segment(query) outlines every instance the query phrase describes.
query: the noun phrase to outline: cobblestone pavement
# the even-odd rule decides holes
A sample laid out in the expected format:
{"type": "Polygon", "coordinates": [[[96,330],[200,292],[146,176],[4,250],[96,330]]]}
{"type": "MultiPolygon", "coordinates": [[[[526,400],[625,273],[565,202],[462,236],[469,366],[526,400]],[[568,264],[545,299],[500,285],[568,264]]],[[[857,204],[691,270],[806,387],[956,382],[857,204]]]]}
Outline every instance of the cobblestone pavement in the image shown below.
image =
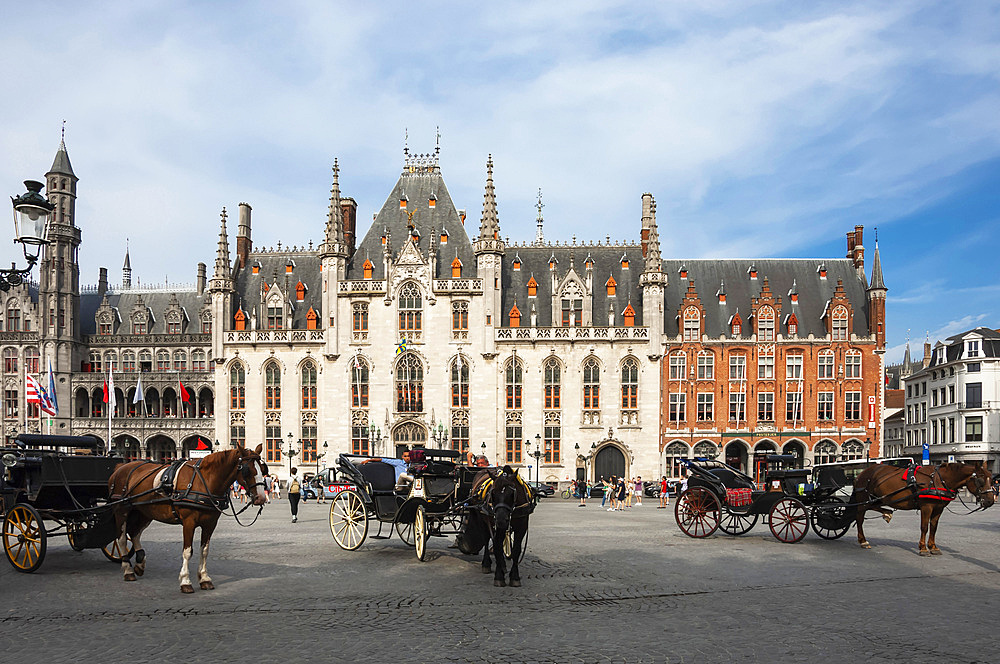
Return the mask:
{"type": "Polygon", "coordinates": [[[995,662],[1000,660],[995,632],[1000,605],[1000,509],[968,515],[944,514],[938,536],[944,556],[927,558],[917,556],[918,518],[914,513],[898,513],[890,526],[871,519],[867,529],[873,551],[858,548],[854,529],[840,541],[823,541],[811,533],[800,544],[780,544],[761,523],[746,536],[692,540],[678,531],[671,512],[649,504],[619,514],[550,497],[533,514],[521,588],[494,588],[475,560],[447,547],[451,540],[432,538],[423,564],[399,539],[368,539],[358,552],[341,552],[328,532],[328,505],[304,504],[297,524],[290,523],[287,501],[270,504],[254,527],[244,529],[225,519],[213,539],[208,569],[218,589],[183,596],[179,591],[180,529],[154,524],[144,539],[149,566],[137,583],[123,583],[119,566],[107,562],[99,551],[73,552],[63,538],[53,538],[41,570],[26,576],[0,561],[0,660],[11,662],[119,661],[254,662],[440,661],[623,662],[995,662]]]}

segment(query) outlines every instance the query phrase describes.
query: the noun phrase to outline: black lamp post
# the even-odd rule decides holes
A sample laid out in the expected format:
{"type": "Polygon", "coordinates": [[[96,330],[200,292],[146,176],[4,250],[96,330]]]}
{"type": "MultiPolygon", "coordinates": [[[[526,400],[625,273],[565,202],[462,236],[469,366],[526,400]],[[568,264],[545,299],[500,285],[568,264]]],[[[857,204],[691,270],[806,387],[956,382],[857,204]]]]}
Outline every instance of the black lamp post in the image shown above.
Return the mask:
{"type": "Polygon", "coordinates": [[[487,447],[485,441],[483,441],[481,445],[481,448],[483,457],[485,457],[487,447]]]}
{"type": "MultiPolygon", "coordinates": [[[[529,452],[529,455],[533,457],[535,461],[535,478],[536,484],[540,482],[540,460],[543,456],[543,452],[541,448],[541,435],[536,433],[535,440],[535,449],[533,452],[529,452]]],[[[530,448],[530,443],[528,443],[528,444],[530,448]]]]}
{"type": "Polygon", "coordinates": [[[320,456],[321,456],[325,459],[327,452],[328,447],[328,443],[325,441],[323,445],[324,453],[323,451],[322,455],[316,455],[315,461],[316,465],[316,475],[319,475],[319,466],[320,456]]]}
{"type": "Polygon", "coordinates": [[[368,427],[369,452],[371,456],[376,456],[377,449],[382,439],[382,431],[377,427],[368,427]]]}
{"type": "Polygon", "coordinates": [[[870,438],[866,438],[866,460],[870,459],[870,450],[872,442],[870,438]]]}
{"type": "Polygon", "coordinates": [[[288,435],[288,441],[289,449],[284,453],[288,457],[289,463],[289,473],[291,476],[292,460],[293,458],[298,455],[298,450],[293,448],[293,442],[294,438],[293,433],[289,432],[288,435]]]}
{"type": "Polygon", "coordinates": [[[11,269],[0,269],[0,291],[8,291],[10,287],[21,285],[38,259],[42,245],[47,244],[48,219],[54,207],[40,192],[44,185],[40,182],[29,180],[24,181],[27,192],[11,199],[13,207],[14,221],[14,242],[22,244],[23,252],[28,264],[25,269],[18,269],[13,262],[11,269]]]}
{"type": "Polygon", "coordinates": [[[435,442],[439,449],[443,449],[448,440],[448,432],[442,423],[439,422],[436,430],[432,430],[431,437],[435,442]]]}

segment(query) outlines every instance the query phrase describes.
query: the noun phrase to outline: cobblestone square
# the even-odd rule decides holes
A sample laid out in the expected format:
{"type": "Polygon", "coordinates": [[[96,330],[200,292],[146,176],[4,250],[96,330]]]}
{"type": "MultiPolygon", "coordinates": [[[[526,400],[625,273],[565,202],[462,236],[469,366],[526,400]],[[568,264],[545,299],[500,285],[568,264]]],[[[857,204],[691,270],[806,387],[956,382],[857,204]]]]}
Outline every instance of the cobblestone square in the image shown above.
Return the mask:
{"type": "Polygon", "coordinates": [[[995,627],[1000,604],[996,511],[943,515],[938,541],[945,555],[923,559],[916,554],[919,521],[915,513],[899,512],[890,526],[872,519],[867,528],[873,551],[858,548],[853,528],[842,540],[827,542],[810,533],[800,544],[780,544],[761,523],[746,536],[692,540],[678,531],[671,511],[656,509],[654,500],[619,514],[550,497],[533,514],[521,589],[492,587],[492,577],[480,574],[478,561],[447,547],[451,539],[431,538],[427,562],[421,563],[399,539],[368,539],[358,552],[341,552],[328,532],[328,505],[304,504],[297,524],[291,524],[286,500],[269,504],[254,527],[245,529],[225,518],[213,538],[208,569],[218,589],[182,596],[177,581],[180,559],[180,528],[154,524],[143,539],[148,556],[147,574],[136,583],[123,583],[118,565],[107,562],[99,551],[73,552],[63,538],[52,538],[43,567],[33,575],[18,574],[6,562],[0,568],[0,651],[3,661],[66,662],[86,661],[287,662],[417,661],[610,662],[996,662],[995,627]]]}

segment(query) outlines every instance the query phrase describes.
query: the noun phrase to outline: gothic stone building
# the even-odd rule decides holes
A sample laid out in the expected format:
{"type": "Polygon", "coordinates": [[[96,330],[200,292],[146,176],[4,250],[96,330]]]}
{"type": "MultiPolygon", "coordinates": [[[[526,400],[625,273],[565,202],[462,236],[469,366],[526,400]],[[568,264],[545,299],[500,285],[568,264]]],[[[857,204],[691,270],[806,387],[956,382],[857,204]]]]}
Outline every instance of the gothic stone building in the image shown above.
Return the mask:
{"type": "Polygon", "coordinates": [[[539,462],[543,482],[614,474],[652,476],[673,470],[672,456],[714,452],[741,463],[768,443],[808,458],[824,454],[855,454],[852,442],[878,439],[878,430],[867,428],[868,397],[880,413],[880,361],[884,338],[884,293],[876,248],[872,286],[864,277],[860,227],[849,235],[851,258],[831,261],[662,261],[654,199],[643,194],[637,242],[546,242],[540,205],[535,239],[513,243],[502,237],[489,159],[480,227],[470,236],[465,212],[450,199],[437,155],[404,155],[403,172],[364,236],[357,238],[356,202],[341,195],[337,166],[321,245],[254,247],[250,205],[240,203],[234,248],[230,246],[227,213],[223,210],[213,273],[198,265],[197,283],[189,288],[133,286],[127,254],[121,287],[110,285],[103,269],[97,288],[80,288],[77,255],[81,237],[73,212],[77,181],[63,144],[47,177],[48,197],[57,206],[37,283],[7,293],[4,345],[5,434],[39,427],[37,413],[23,409],[24,372],[37,373],[52,358],[60,407],[53,431],[109,436],[102,387],[110,365],[119,397],[111,420],[112,444],[126,454],[164,459],[186,454],[201,442],[264,444],[266,457],[280,476],[290,465],[331,464],[339,452],[396,455],[408,445],[433,445],[484,453],[493,461],[525,467],[539,462]],[[799,394],[801,410],[782,420],[780,404],[789,392],[799,394]],[[833,411],[811,411],[833,391],[833,411]],[[771,393],[771,412],[749,406],[771,393]],[[144,399],[134,398],[141,378],[144,399]]]}

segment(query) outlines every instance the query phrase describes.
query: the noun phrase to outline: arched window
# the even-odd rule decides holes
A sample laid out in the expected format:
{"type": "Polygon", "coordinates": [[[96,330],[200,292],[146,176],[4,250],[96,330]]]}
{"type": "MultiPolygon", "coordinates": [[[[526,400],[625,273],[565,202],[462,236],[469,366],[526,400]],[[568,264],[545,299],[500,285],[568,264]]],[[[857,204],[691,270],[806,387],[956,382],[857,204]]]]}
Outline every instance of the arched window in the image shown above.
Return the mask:
{"type": "Polygon", "coordinates": [[[697,341],[701,336],[700,311],[695,307],[689,307],[684,310],[683,319],[683,341],[697,341]]]}
{"type": "Polygon", "coordinates": [[[718,449],[716,445],[709,441],[701,441],[694,446],[694,457],[698,458],[715,459],[718,455],[718,449]]]}
{"type": "Polygon", "coordinates": [[[453,328],[453,332],[467,332],[469,323],[469,303],[466,301],[459,301],[452,304],[453,328]]]}
{"type": "Polygon", "coordinates": [[[827,350],[819,353],[818,358],[818,370],[817,377],[821,379],[830,379],[834,378],[834,371],[835,357],[833,351],[827,350]]]}
{"type": "Polygon", "coordinates": [[[600,424],[599,410],[600,404],[600,366],[596,358],[591,357],[584,362],[583,369],[583,396],[584,424],[600,424]]]}
{"type": "Polygon", "coordinates": [[[775,316],[773,308],[766,306],[758,308],[757,315],[757,331],[758,341],[773,341],[775,334],[775,316]]]}
{"type": "Polygon", "coordinates": [[[843,460],[848,461],[860,460],[864,456],[863,454],[864,448],[862,443],[858,441],[852,440],[843,444],[843,460]]]}
{"type": "Polygon", "coordinates": [[[398,299],[399,329],[401,336],[405,337],[409,333],[420,332],[422,328],[422,299],[420,290],[414,283],[408,282],[401,288],[398,299]]]}
{"type": "Polygon", "coordinates": [[[122,352],[122,371],[127,372],[134,372],[137,368],[135,351],[127,350],[122,352]]]}
{"type": "Polygon", "coordinates": [[[855,350],[849,350],[845,357],[845,378],[853,379],[861,378],[862,352],[855,350]]]}
{"type": "Polygon", "coordinates": [[[583,296],[583,292],[579,284],[575,281],[570,281],[564,288],[560,295],[561,307],[561,325],[564,327],[578,327],[582,325],[583,296]]]}
{"type": "Polygon", "coordinates": [[[112,350],[113,351],[107,351],[104,356],[104,365],[105,369],[110,369],[114,371],[118,371],[117,352],[112,350]]]}
{"type": "Polygon", "coordinates": [[[153,366],[152,363],[152,353],[148,350],[141,350],[139,353],[139,370],[142,372],[152,371],[153,366]]]}
{"type": "Polygon", "coordinates": [[[242,364],[236,363],[231,367],[230,374],[230,406],[231,410],[245,410],[245,370],[242,364]]]}
{"type": "Polygon", "coordinates": [[[357,357],[352,366],[351,380],[352,408],[367,408],[369,404],[369,368],[367,362],[357,357]]]}
{"type": "Polygon", "coordinates": [[[368,304],[364,302],[355,302],[352,306],[352,331],[355,333],[363,333],[368,331],[368,304]]]}
{"type": "Polygon", "coordinates": [[[156,367],[157,371],[165,371],[170,369],[170,353],[166,350],[159,350],[156,354],[156,367]]]}
{"type": "Polygon", "coordinates": [[[452,402],[451,404],[453,408],[464,408],[469,406],[469,364],[460,356],[451,363],[451,386],[452,402]]]}
{"type": "Polygon", "coordinates": [[[423,412],[423,366],[419,359],[412,353],[405,353],[398,361],[396,367],[396,392],[397,396],[396,411],[402,413],[418,413],[423,412]]]}
{"type": "Polygon", "coordinates": [[[523,366],[521,361],[515,357],[507,365],[505,372],[505,406],[507,410],[518,410],[522,409],[523,366]]]}
{"type": "Polygon", "coordinates": [[[183,371],[187,370],[187,353],[182,350],[176,350],[173,355],[173,366],[174,370],[183,371]]]}
{"type": "Polygon", "coordinates": [[[742,332],[742,320],[738,313],[731,316],[730,322],[731,332],[732,336],[741,336],[742,332]]]}
{"type": "Polygon", "coordinates": [[[638,385],[638,362],[633,358],[628,358],[622,363],[621,370],[621,382],[622,408],[623,412],[632,411],[637,411],[638,385]]]}
{"type": "MultiPolygon", "coordinates": [[[[90,371],[101,373],[103,366],[103,359],[101,353],[98,351],[92,351],[89,353],[90,365],[90,371]]],[[[5,371],[8,364],[6,360],[6,354],[5,357],[5,371]]],[[[14,372],[16,370],[16,356],[15,358],[14,372]]]]}
{"type": "Polygon", "coordinates": [[[204,371],[207,369],[206,360],[206,353],[202,350],[195,350],[192,354],[192,370],[197,371],[204,371]]]}
{"type": "Polygon", "coordinates": [[[818,443],[814,449],[814,465],[830,463],[837,461],[837,445],[829,440],[825,440],[818,443]]]}
{"type": "Polygon", "coordinates": [[[21,310],[19,302],[15,299],[8,300],[6,316],[6,331],[11,332],[21,331],[21,310]]]}
{"type": "Polygon", "coordinates": [[[4,373],[17,373],[18,369],[18,352],[16,348],[10,347],[3,348],[3,365],[4,373]]]}
{"type": "Polygon", "coordinates": [[[317,410],[317,370],[316,365],[311,362],[307,362],[302,366],[301,375],[301,410],[317,410]]]}
{"type": "Polygon", "coordinates": [[[665,474],[671,478],[677,478],[682,477],[684,468],[681,459],[687,459],[689,447],[684,443],[679,441],[674,441],[667,446],[664,451],[665,459],[665,474]]]}
{"type": "Polygon", "coordinates": [[[265,410],[280,410],[281,406],[281,373],[279,365],[275,362],[269,362],[265,368],[265,410]]]}
{"type": "Polygon", "coordinates": [[[38,374],[40,371],[40,354],[37,348],[31,347],[27,347],[24,352],[25,372],[29,374],[38,374]]]}
{"type": "Polygon", "coordinates": [[[545,362],[544,369],[544,401],[543,408],[549,410],[557,410],[561,408],[561,366],[558,360],[554,358],[550,358],[545,362]]]}
{"type": "Polygon", "coordinates": [[[831,333],[833,341],[847,341],[849,337],[848,334],[848,313],[847,308],[841,305],[836,307],[833,312],[831,333]]]}

